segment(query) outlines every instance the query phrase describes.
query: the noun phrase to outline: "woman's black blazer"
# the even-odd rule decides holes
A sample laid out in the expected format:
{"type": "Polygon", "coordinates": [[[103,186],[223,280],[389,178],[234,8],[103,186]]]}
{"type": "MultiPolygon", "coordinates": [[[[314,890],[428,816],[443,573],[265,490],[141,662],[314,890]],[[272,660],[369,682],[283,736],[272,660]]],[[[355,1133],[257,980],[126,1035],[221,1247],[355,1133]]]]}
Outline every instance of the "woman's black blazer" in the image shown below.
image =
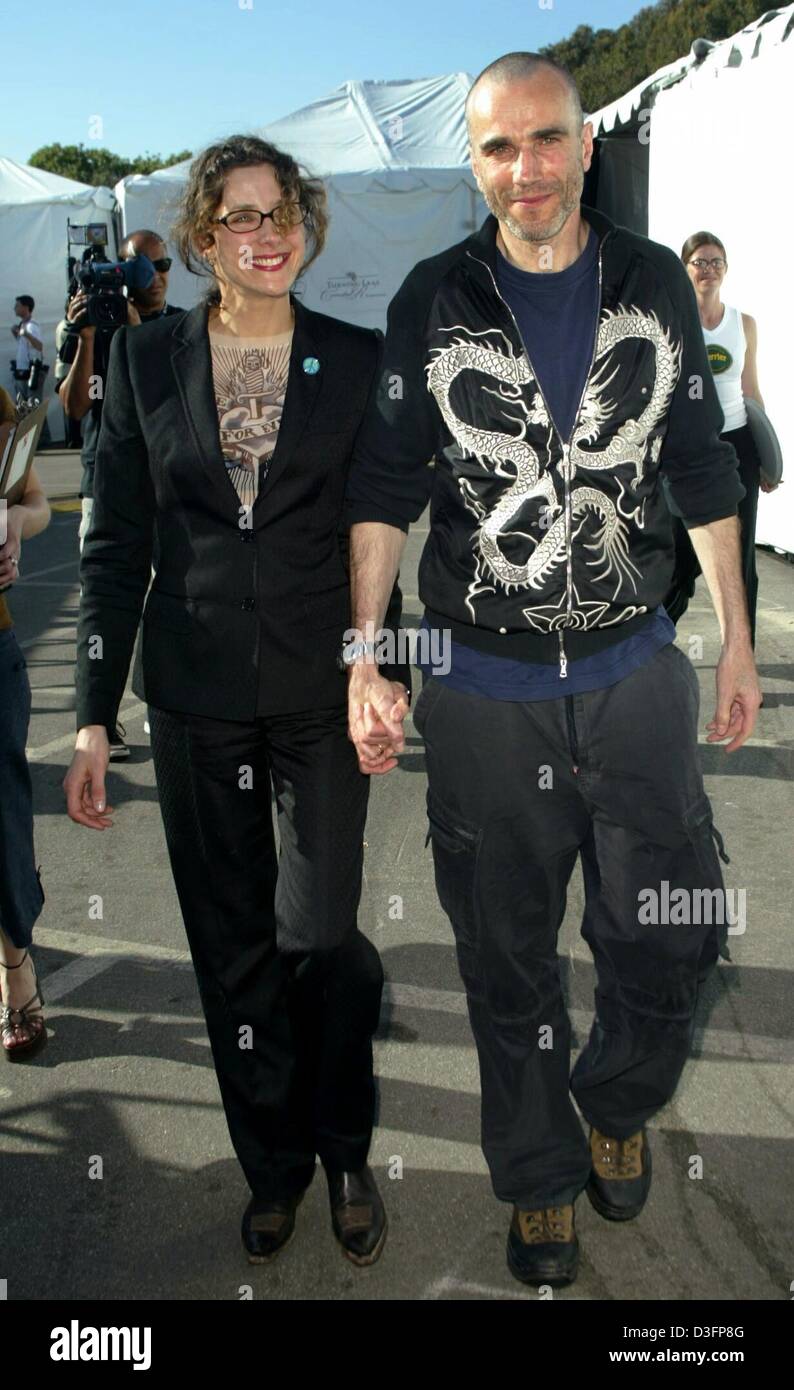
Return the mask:
{"type": "Polygon", "coordinates": [[[80,563],[81,601],[77,633],[76,698],[77,729],[91,723],[112,728],[123,692],[151,572],[154,531],[157,537],[156,572],[143,614],[142,687],[133,683],[134,694],[162,708],[232,720],[334,707],[346,701],[346,679],[337,662],[345,629],[350,626],[350,602],[342,519],[349,459],[381,363],[382,335],[309,310],[294,298],[295,324],[284,410],[269,471],[245,526],[244,512],[222,456],[212,374],[206,305],[135,328],[120,327],[112,344],[95,469],[93,518],[80,563]]]}

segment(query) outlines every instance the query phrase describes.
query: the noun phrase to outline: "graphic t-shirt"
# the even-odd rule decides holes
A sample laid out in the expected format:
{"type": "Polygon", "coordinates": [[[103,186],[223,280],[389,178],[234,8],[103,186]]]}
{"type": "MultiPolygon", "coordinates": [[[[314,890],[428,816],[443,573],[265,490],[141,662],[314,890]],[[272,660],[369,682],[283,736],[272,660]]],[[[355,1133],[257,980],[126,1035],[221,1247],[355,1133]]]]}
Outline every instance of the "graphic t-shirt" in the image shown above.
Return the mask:
{"type": "Polygon", "coordinates": [[[219,421],[221,444],[228,474],[244,507],[252,507],[266,477],[276,444],[286,390],[292,339],[292,330],[277,336],[246,339],[210,334],[214,388],[219,421]]]}

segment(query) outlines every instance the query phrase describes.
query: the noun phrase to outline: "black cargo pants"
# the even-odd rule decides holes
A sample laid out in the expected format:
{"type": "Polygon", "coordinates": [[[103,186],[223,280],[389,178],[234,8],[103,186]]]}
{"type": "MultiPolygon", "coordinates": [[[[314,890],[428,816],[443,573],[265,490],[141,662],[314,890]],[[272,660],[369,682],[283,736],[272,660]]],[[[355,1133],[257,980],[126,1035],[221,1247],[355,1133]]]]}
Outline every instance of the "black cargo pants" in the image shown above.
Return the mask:
{"type": "Polygon", "coordinates": [[[529,1209],[571,1202],[584,1186],[590,1171],[589,1148],[571,1093],[586,1121],[610,1136],[628,1137],[672,1097],[690,1049],[698,989],[726,947],[725,899],[710,806],[704,791],[697,753],[698,682],[690,662],[672,643],[621,682],[605,690],[540,702],[508,702],[461,694],[433,677],[425,683],[416,704],[413,722],[425,741],[428,773],[428,810],[438,896],[452,924],[480,1066],[482,1097],[482,1142],[497,1197],[529,1209]],[[581,931],[593,953],[597,978],[593,1029],[570,1077],[570,1029],[561,988],[556,937],[565,912],[567,886],[578,855],[582,853],[587,902],[581,931]],[[680,925],[681,903],[691,903],[690,920],[680,925]]]}

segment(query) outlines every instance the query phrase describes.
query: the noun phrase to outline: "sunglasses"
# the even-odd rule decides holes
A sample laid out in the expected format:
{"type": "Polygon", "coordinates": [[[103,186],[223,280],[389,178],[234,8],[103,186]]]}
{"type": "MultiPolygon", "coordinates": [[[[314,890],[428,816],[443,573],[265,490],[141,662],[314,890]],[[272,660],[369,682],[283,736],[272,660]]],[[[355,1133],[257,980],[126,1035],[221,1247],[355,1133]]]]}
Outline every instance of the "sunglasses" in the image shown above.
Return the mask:
{"type": "Polygon", "coordinates": [[[163,257],[163,258],[152,260],[152,264],[155,270],[160,273],[167,273],[171,267],[174,260],[170,257],[163,257]]]}

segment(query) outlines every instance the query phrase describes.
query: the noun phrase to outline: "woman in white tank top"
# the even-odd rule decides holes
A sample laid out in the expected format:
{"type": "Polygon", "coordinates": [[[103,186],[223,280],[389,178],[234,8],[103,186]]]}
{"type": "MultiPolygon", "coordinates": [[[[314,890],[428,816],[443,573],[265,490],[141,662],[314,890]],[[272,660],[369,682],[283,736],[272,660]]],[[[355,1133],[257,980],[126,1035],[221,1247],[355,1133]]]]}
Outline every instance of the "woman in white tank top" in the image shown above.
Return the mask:
{"type": "MultiPolygon", "coordinates": [[[[694,287],[703,331],[718,397],[723,410],[724,422],[721,436],[733,445],[739,459],[739,472],[746,494],[739,504],[742,570],[747,593],[752,641],[754,647],[758,580],[755,562],[755,535],[758,492],[775,490],[760,477],[760,463],[748,422],[744,398],[752,397],[764,408],[757,375],[757,327],[754,318],[721,301],[721,289],[727,270],[727,255],[724,245],[712,232],[700,231],[689,237],[682,248],[682,258],[694,287]]],[[[675,622],[685,611],[700,569],[683,523],[673,517],[676,546],[676,573],[664,607],[675,622]]]]}

